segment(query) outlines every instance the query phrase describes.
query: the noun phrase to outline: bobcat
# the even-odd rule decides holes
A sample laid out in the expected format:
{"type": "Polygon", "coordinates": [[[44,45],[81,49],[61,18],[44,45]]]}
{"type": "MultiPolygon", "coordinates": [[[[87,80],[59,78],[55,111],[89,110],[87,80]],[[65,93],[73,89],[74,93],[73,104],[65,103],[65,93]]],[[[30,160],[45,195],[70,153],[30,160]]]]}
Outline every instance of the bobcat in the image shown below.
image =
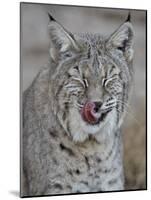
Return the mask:
{"type": "Polygon", "coordinates": [[[123,157],[122,148],[122,135],[120,129],[124,116],[125,106],[128,100],[133,78],[132,59],[133,61],[133,41],[134,33],[129,14],[127,20],[109,37],[104,37],[99,34],[92,34],[88,33],[82,34],[73,34],[68,31],[49,14],[50,20],[48,26],[50,38],[50,55],[49,64],[43,68],[41,70],[29,88],[24,92],[23,101],[23,123],[22,146],[23,150],[22,155],[22,173],[21,196],[48,195],[74,193],[81,193],[107,191],[115,191],[124,189],[123,157]]]}

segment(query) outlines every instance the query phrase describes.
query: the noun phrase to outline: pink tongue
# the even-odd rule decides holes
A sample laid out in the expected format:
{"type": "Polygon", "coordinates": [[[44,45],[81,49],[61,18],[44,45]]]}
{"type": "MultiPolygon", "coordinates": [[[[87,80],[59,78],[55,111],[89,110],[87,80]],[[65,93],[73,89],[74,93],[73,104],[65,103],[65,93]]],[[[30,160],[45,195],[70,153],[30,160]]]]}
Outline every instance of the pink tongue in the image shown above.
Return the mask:
{"type": "Polygon", "coordinates": [[[92,123],[97,123],[98,119],[94,114],[95,112],[95,103],[91,102],[86,102],[81,111],[81,112],[83,119],[89,123],[94,124],[92,123]]]}

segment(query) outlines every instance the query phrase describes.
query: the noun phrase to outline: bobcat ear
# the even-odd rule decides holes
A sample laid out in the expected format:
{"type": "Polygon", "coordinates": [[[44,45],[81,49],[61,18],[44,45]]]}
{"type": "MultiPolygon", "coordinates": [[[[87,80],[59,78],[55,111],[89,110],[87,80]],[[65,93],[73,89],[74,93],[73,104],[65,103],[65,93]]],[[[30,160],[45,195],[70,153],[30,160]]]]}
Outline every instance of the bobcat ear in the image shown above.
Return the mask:
{"type": "Polygon", "coordinates": [[[106,44],[107,46],[107,48],[114,48],[118,49],[122,51],[127,61],[130,62],[133,58],[133,45],[134,33],[132,25],[130,21],[130,14],[129,14],[127,19],[124,24],[121,25],[109,38],[106,44]]]}
{"type": "Polygon", "coordinates": [[[78,45],[77,45],[73,35],[66,30],[65,29],[62,25],[60,25],[48,12],[48,14],[50,21],[48,25],[49,32],[50,38],[50,54],[51,58],[55,61],[60,53],[64,52],[70,49],[77,50],[79,50],[78,45]]]}

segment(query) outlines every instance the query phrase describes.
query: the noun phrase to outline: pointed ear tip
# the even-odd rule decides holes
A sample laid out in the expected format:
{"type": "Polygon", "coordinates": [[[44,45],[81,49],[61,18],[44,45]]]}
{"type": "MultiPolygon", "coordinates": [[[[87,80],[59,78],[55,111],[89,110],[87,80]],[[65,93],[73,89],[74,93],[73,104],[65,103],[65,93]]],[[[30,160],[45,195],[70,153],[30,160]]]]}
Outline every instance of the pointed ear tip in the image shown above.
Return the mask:
{"type": "Polygon", "coordinates": [[[50,21],[56,21],[49,12],[47,13],[50,21]]]}
{"type": "Polygon", "coordinates": [[[128,16],[125,22],[131,22],[131,13],[129,11],[128,16]]]}

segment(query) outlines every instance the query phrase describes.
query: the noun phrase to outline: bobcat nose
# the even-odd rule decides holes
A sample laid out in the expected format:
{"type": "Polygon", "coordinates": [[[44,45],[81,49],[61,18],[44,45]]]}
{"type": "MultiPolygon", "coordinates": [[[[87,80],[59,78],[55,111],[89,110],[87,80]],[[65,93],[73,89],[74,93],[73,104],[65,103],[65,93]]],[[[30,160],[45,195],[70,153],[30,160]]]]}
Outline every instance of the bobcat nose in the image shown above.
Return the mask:
{"type": "Polygon", "coordinates": [[[100,106],[101,108],[102,102],[100,101],[87,101],[84,105],[81,110],[81,114],[84,120],[89,123],[92,124],[93,124],[97,123],[101,115],[100,111],[99,113],[100,106]]]}
{"type": "Polygon", "coordinates": [[[93,102],[95,106],[94,108],[95,112],[98,112],[101,107],[103,103],[102,101],[95,101],[97,102],[93,102]]]}

